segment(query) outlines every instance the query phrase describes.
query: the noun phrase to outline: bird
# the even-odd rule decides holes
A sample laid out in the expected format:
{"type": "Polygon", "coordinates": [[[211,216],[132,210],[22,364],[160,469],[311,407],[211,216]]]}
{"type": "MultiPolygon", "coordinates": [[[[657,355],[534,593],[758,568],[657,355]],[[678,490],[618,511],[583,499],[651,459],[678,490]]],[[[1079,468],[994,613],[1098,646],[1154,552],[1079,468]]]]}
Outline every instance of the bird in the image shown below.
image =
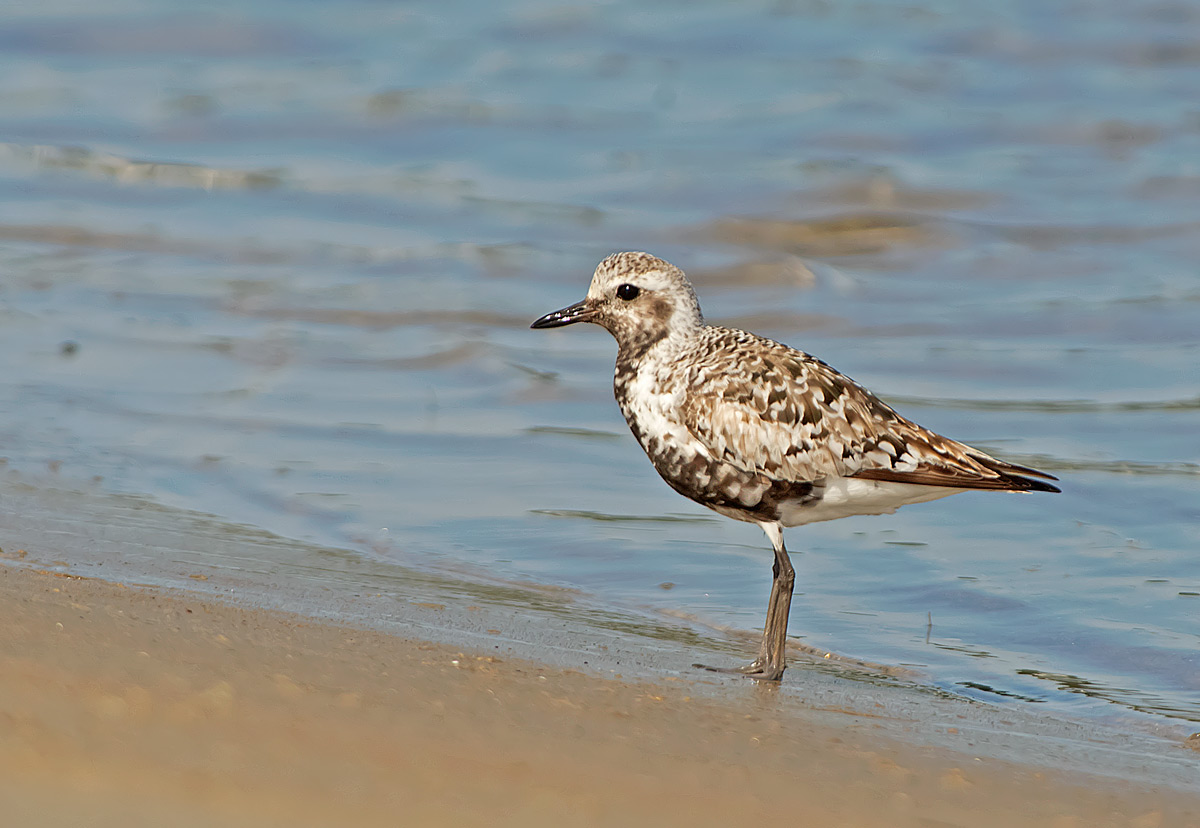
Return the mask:
{"type": "Polygon", "coordinates": [[[604,327],[617,341],[613,394],[633,434],[664,481],[678,493],[726,517],[760,526],[774,551],[773,575],[763,634],[756,658],[748,665],[730,668],[696,664],[698,668],[743,675],[765,682],[780,682],[786,668],[785,648],[795,574],[784,540],[783,528],[857,515],[888,514],[905,505],[933,500],[969,490],[1059,493],[1053,475],[996,458],[978,449],[933,432],[902,416],[869,390],[812,355],[750,332],[706,324],[694,289],[681,269],[646,252],[621,252],[599,262],[584,300],[537,318],[530,327],[543,330],[587,321],[604,327]]]}

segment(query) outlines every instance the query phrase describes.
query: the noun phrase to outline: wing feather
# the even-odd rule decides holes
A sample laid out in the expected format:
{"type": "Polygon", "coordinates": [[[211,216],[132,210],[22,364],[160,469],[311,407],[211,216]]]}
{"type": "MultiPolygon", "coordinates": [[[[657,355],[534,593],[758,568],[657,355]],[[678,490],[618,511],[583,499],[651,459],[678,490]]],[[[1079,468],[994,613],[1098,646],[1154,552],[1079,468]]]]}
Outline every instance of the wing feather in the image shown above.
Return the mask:
{"type": "Polygon", "coordinates": [[[709,328],[700,357],[690,361],[682,397],[684,421],[692,435],[710,454],[744,470],[787,482],[813,482],[832,477],[847,477],[966,489],[1059,491],[1055,487],[1025,475],[1054,480],[1051,475],[994,458],[977,449],[936,434],[903,417],[869,391],[816,358],[776,342],[733,329],[709,328]]]}

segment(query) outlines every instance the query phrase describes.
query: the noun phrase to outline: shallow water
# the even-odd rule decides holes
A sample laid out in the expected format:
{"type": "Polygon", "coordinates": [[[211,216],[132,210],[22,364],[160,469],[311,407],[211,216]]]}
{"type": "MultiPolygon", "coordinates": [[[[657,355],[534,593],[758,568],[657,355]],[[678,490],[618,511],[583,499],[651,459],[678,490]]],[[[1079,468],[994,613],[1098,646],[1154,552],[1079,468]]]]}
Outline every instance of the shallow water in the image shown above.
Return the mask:
{"type": "Polygon", "coordinates": [[[574,588],[635,623],[752,630],[760,626],[769,582],[770,550],[758,529],[723,519],[675,495],[654,474],[611,401],[612,340],[601,330],[528,331],[532,318],[582,297],[596,261],[617,249],[650,249],[690,271],[710,319],[751,328],[822,356],[926,426],[1062,477],[1061,496],[964,495],[882,517],[852,519],[790,531],[800,583],[790,629],[807,645],[870,661],[911,666],[941,688],[998,702],[1029,701],[1077,715],[1200,719],[1200,277],[1200,52],[1186,35],[1200,23],[1200,3],[969,4],[696,3],[667,5],[465,4],[448,12],[367,4],[223,6],[199,16],[181,3],[145,0],[98,12],[54,1],[0,25],[0,450],[14,471],[54,473],[352,553],[321,578],[367,589],[387,568],[446,569],[574,588]]]}

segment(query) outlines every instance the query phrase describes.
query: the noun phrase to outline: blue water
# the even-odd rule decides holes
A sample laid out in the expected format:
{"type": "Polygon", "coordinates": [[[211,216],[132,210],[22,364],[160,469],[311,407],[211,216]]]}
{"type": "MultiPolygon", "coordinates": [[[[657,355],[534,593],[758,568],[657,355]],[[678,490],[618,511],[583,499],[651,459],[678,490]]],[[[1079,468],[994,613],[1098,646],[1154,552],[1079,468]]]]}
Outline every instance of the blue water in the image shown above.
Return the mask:
{"type": "Polygon", "coordinates": [[[0,12],[0,448],[15,471],[44,469],[297,538],[351,549],[371,564],[450,565],[491,577],[576,587],[618,611],[671,616],[680,624],[751,630],[762,624],[771,560],[762,534],[682,500],[660,482],[628,434],[610,395],[613,343],[602,330],[528,331],[532,318],[581,298],[597,260],[618,249],[649,249],[691,272],[710,319],[748,327],[819,355],[931,428],[1061,476],[1061,496],[966,494],[885,517],[852,519],[790,531],[800,583],[790,629],[806,644],[860,659],[913,667],[942,688],[999,702],[1029,701],[1080,715],[1200,719],[1200,113],[1199,3],[679,3],[386,5],[367,2],[206,4],[137,0],[101,9],[54,2],[0,12]]]}

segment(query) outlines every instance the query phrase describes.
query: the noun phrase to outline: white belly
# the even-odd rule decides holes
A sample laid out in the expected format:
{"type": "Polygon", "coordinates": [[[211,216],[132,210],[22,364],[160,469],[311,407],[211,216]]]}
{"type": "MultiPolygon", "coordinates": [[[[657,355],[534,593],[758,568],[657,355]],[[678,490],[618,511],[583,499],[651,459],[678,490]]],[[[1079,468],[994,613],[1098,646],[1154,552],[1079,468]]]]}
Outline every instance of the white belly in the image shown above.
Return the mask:
{"type": "Polygon", "coordinates": [[[822,498],[805,503],[781,504],[781,523],[788,527],[858,515],[890,514],[903,505],[934,500],[959,493],[962,489],[848,478],[835,478],[825,481],[822,498]]]}

